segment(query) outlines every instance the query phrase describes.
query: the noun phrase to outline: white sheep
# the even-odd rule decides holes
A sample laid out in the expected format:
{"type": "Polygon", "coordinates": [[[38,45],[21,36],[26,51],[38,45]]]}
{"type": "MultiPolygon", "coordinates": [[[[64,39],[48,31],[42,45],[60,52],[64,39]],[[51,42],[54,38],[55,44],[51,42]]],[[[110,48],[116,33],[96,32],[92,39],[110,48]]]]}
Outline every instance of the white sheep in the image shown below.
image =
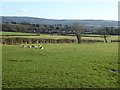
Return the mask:
{"type": "Polygon", "coordinates": [[[33,48],[38,48],[38,46],[32,45],[33,48]]]}
{"type": "Polygon", "coordinates": [[[32,48],[33,47],[29,45],[28,48],[32,48]]]}
{"type": "Polygon", "coordinates": [[[43,49],[42,45],[40,48],[41,49],[43,49]]]}
{"type": "Polygon", "coordinates": [[[23,48],[26,48],[28,46],[22,45],[23,48]]]}
{"type": "Polygon", "coordinates": [[[33,47],[34,47],[34,45],[30,46],[33,47]]]}
{"type": "Polygon", "coordinates": [[[43,49],[43,46],[41,45],[36,45],[38,46],[33,45],[25,46],[27,45],[22,45],[23,48],[27,48],[25,47],[32,48],[36,48],[43,49]]]}
{"type": "Polygon", "coordinates": [[[36,48],[38,48],[38,46],[33,46],[36,48]]]}

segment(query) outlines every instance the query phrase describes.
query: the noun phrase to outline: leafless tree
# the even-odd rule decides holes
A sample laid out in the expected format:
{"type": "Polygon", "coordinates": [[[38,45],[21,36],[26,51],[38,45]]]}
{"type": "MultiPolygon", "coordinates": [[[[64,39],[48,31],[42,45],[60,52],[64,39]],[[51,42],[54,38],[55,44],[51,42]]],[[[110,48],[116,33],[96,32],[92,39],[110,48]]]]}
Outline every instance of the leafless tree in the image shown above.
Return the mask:
{"type": "Polygon", "coordinates": [[[101,32],[102,38],[104,38],[105,43],[109,42],[107,40],[107,39],[110,35],[113,30],[113,27],[109,27],[103,26],[99,29],[100,34],[101,32]]]}
{"type": "Polygon", "coordinates": [[[77,38],[78,45],[80,42],[81,44],[81,38],[85,28],[84,24],[80,23],[76,23],[78,22],[74,23],[73,24],[71,29],[74,31],[77,38]]]}

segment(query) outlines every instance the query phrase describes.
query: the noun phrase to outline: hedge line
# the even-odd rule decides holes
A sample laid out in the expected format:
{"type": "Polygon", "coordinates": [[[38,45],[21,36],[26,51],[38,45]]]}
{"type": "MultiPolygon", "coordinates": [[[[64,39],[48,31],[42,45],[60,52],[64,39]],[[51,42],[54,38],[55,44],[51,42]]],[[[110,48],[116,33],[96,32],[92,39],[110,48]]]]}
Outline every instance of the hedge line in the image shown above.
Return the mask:
{"type": "Polygon", "coordinates": [[[14,44],[12,45],[16,44],[14,45],[19,44],[33,44],[46,43],[72,43],[76,42],[72,39],[45,39],[31,38],[3,38],[2,40],[2,44],[7,44],[11,45],[14,44]]]}
{"type": "MultiPolygon", "coordinates": [[[[72,39],[46,39],[32,38],[4,38],[0,40],[1,43],[4,44],[12,45],[23,44],[33,44],[46,43],[76,43],[76,40],[72,39]]],[[[105,42],[102,40],[82,40],[83,43],[88,43],[101,42],[105,42]]]]}

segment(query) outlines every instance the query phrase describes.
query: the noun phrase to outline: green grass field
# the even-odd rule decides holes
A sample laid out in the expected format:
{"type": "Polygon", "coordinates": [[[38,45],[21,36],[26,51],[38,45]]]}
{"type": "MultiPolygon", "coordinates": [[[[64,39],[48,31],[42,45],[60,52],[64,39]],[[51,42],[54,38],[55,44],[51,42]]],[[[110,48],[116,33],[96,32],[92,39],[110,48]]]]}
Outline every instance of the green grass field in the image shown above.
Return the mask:
{"type": "Polygon", "coordinates": [[[6,32],[2,31],[2,33],[0,30],[0,35],[37,35],[33,33],[27,33],[15,32],[6,32]]]}
{"type": "Polygon", "coordinates": [[[45,44],[43,45],[44,49],[43,50],[32,48],[23,48],[19,45],[13,46],[15,45],[3,45],[3,51],[2,56],[3,68],[2,73],[3,71],[3,79],[2,77],[3,84],[3,88],[43,88],[41,87],[50,88],[50,87],[57,88],[90,88],[88,87],[94,88],[98,88],[96,87],[103,88],[116,88],[118,85],[118,56],[118,44],[116,43],[96,43],[92,44],[45,44]]]}
{"type": "MultiPolygon", "coordinates": [[[[56,35],[42,34],[39,35],[41,36],[38,36],[35,34],[31,33],[27,33],[13,32],[2,32],[2,35],[36,35],[37,36],[1,36],[4,38],[19,37],[17,38],[37,38],[50,39],[76,39],[76,36],[68,36],[56,35]]],[[[104,40],[104,39],[100,37],[100,35],[88,34],[84,34],[83,36],[85,36],[81,38],[84,40],[104,40]],[[97,36],[99,37],[91,37],[93,36],[97,36]]],[[[118,36],[111,36],[107,38],[108,42],[110,42],[112,40],[118,40],[118,36]]],[[[1,32],[0,31],[0,33],[1,33],[1,32]]]]}

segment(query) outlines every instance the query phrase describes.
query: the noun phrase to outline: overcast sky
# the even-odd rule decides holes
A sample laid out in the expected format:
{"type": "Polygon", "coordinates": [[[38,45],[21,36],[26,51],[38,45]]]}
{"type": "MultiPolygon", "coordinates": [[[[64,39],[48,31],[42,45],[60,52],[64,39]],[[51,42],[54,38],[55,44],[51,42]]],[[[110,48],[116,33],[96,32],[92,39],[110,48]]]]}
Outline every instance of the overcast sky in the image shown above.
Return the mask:
{"type": "Polygon", "coordinates": [[[120,0],[60,0],[45,0],[41,1],[35,0],[25,0],[27,1],[19,0],[3,0],[1,4],[0,5],[1,16],[22,16],[37,17],[41,18],[56,19],[93,19],[114,20],[118,20],[118,1],[120,0]]]}

